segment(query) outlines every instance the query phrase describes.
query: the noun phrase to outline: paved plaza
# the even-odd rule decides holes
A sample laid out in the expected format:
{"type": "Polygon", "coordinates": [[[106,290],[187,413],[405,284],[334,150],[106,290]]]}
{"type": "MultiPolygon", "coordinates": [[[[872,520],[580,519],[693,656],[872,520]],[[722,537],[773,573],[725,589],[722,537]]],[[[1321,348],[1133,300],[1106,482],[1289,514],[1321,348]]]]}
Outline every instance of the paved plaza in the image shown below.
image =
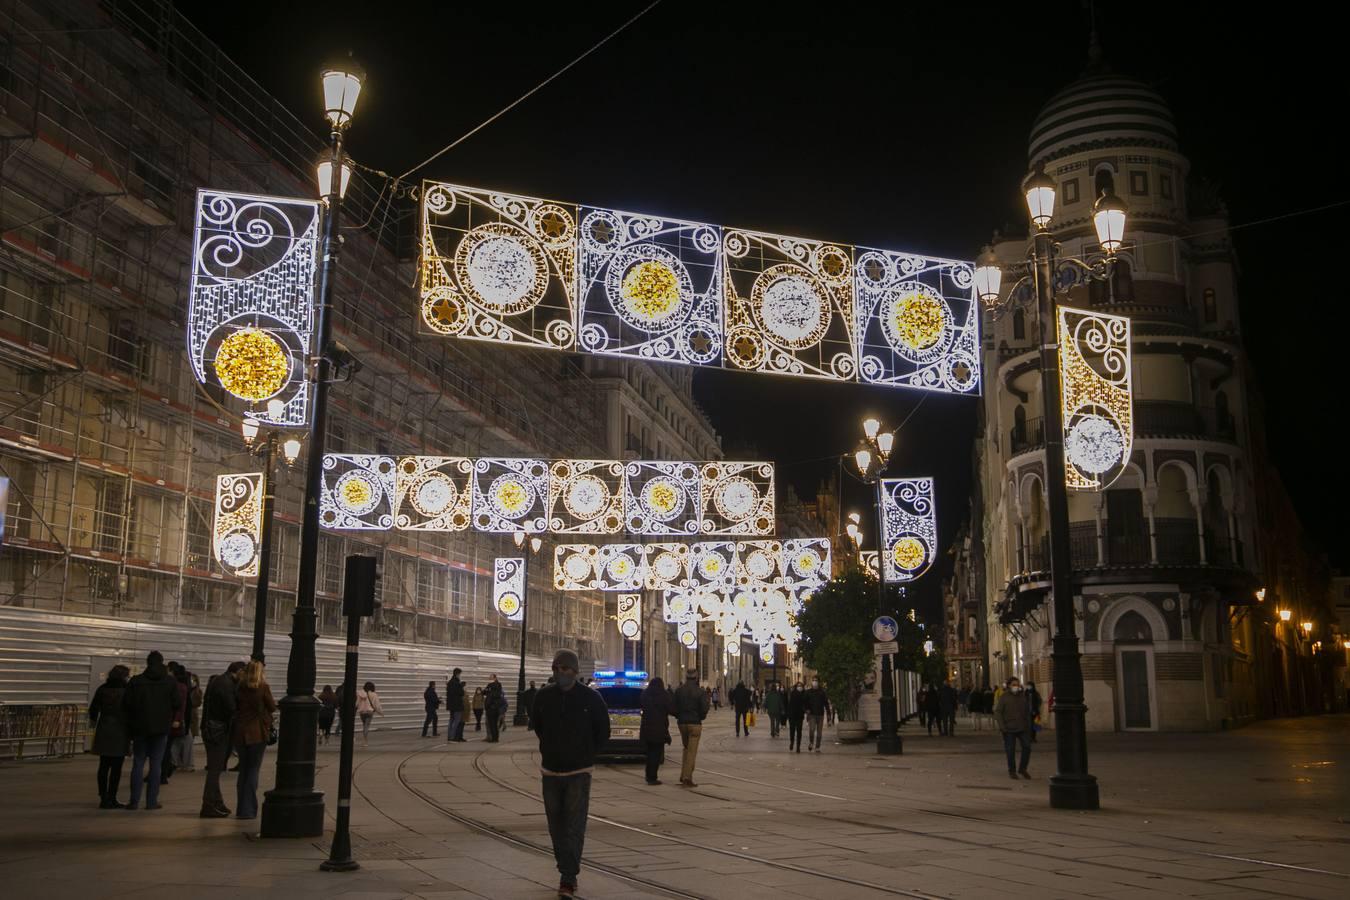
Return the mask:
{"type": "MultiPolygon", "coordinates": [[[[681,789],[669,761],[664,786],[647,787],[639,765],[601,766],[595,778],[580,895],[589,898],[682,897],[732,898],[997,897],[1130,897],[1145,896],[1342,898],[1350,895],[1350,716],[1267,721],[1235,732],[1211,734],[1114,734],[1092,736],[1092,768],[1102,781],[1102,811],[1087,813],[1048,810],[1045,778],[1053,769],[1053,743],[1038,743],[1030,782],[1008,780],[996,734],[986,731],[931,738],[906,725],[904,756],[881,759],[870,746],[826,745],[821,754],[790,753],[762,727],[738,739],[724,711],[706,728],[695,789],[681,789]]],[[[353,813],[356,874],[320,873],[328,840],[259,840],[238,821],[197,819],[203,774],[180,772],[162,792],[160,812],[97,810],[94,757],[0,765],[0,873],[6,897],[215,897],[548,898],[557,882],[537,787],[535,741],[521,729],[508,729],[501,744],[449,744],[404,732],[377,732],[357,754],[353,813]]],[[[319,778],[332,826],[338,757],[335,742],[321,749],[319,778]]],[[[262,781],[270,785],[275,759],[269,750],[262,781]]],[[[233,806],[234,775],[226,776],[224,793],[233,806]]]]}

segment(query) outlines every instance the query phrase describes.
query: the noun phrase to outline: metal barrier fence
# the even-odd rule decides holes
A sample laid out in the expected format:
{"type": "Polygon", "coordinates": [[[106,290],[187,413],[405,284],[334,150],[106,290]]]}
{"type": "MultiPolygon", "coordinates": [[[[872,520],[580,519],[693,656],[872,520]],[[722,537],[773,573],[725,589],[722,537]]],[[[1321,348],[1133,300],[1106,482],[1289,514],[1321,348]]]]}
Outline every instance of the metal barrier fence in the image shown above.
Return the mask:
{"type": "Polygon", "coordinates": [[[25,759],[68,756],[81,752],[83,735],[81,729],[83,710],[79,704],[26,704],[22,705],[0,705],[0,759],[25,759]]]}

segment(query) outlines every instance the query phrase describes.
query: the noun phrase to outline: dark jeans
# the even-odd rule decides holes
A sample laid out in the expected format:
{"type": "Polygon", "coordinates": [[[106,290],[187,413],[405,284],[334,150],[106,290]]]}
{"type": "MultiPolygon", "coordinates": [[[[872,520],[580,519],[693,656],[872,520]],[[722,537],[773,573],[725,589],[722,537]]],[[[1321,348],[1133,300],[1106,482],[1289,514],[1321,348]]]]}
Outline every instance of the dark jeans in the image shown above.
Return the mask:
{"type": "Polygon", "coordinates": [[[267,745],[264,741],[239,747],[240,767],[237,784],[236,816],[240,818],[253,818],[257,816],[258,810],[257,794],[260,771],[267,745]]]}
{"type": "Polygon", "coordinates": [[[487,740],[496,742],[499,738],[500,710],[494,708],[486,710],[487,726],[487,740]]]}
{"type": "Polygon", "coordinates": [[[1014,749],[1016,744],[1020,743],[1021,748],[1020,757],[1020,763],[1015,770],[1021,772],[1027,771],[1031,750],[1027,732],[1003,732],[1003,739],[1009,772],[1014,773],[1015,754],[1014,749]]]}
{"type": "Polygon", "coordinates": [[[803,719],[789,719],[789,749],[800,749],[802,737],[803,723],[803,719]]]}
{"type": "Polygon", "coordinates": [[[741,732],[743,726],[747,736],[750,730],[747,719],[748,711],[735,711],[736,734],[739,736],[741,732]]]}
{"type": "Polygon", "coordinates": [[[105,802],[110,801],[115,801],[119,789],[121,773],[125,757],[120,755],[116,756],[105,756],[100,756],[100,761],[97,773],[97,781],[100,799],[105,802]]]}
{"type": "Polygon", "coordinates": [[[948,736],[953,736],[955,726],[956,716],[954,711],[944,715],[944,725],[945,727],[944,734],[948,736]]]}
{"type": "Polygon", "coordinates": [[[207,762],[205,783],[203,789],[202,810],[227,810],[220,788],[220,779],[222,772],[226,769],[231,750],[228,734],[224,738],[216,742],[205,743],[207,762]]]}
{"type": "Polygon", "coordinates": [[[426,738],[428,726],[430,725],[432,736],[438,735],[438,713],[434,710],[427,710],[422,729],[422,736],[426,738]]]}
{"type": "Polygon", "coordinates": [[[588,811],[591,777],[590,772],[566,776],[542,776],[542,795],[556,862],[563,882],[575,885],[580,868],[588,811]]]}
{"type": "Polygon", "coordinates": [[[658,780],[659,769],[664,759],[664,753],[665,743],[648,741],[645,745],[646,749],[646,781],[651,782],[658,780]]]}
{"type": "Polygon", "coordinates": [[[131,791],[130,802],[133,807],[138,805],[141,797],[142,783],[146,788],[146,806],[153,806],[157,804],[162,771],[162,764],[168,740],[167,734],[133,738],[133,769],[131,775],[131,791]],[[146,774],[145,765],[148,759],[150,770],[146,774]]]}
{"type": "Polygon", "coordinates": [[[464,719],[462,710],[456,710],[450,713],[450,718],[447,727],[447,741],[457,740],[462,738],[464,719]]]}
{"type": "Polygon", "coordinates": [[[770,715],[769,720],[770,721],[771,737],[775,737],[779,736],[781,724],[781,721],[779,717],[774,715],[770,715]]]}

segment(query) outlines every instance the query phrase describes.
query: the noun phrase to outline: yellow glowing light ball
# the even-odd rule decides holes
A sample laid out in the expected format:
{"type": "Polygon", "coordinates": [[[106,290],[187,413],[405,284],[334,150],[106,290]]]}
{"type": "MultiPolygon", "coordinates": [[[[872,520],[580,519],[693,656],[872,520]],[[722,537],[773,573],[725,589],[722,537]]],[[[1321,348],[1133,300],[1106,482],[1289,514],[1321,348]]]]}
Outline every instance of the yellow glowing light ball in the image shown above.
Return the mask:
{"type": "Polygon", "coordinates": [[[622,280],[621,294],[630,310],[641,319],[651,322],[659,321],[671,314],[676,308],[680,298],[678,278],[669,266],[660,262],[648,260],[640,263],[628,271],[622,280]]]}
{"type": "Polygon", "coordinates": [[[905,571],[913,571],[921,567],[925,558],[924,547],[920,541],[911,537],[906,537],[898,540],[893,549],[893,560],[896,566],[905,571]]]}
{"type": "Polygon", "coordinates": [[[341,493],[344,503],[350,508],[359,509],[365,506],[371,499],[371,489],[367,482],[359,478],[349,478],[341,485],[341,493]]]}
{"type": "Polygon", "coordinates": [[[893,308],[895,331],[905,345],[915,350],[923,350],[932,347],[941,339],[945,321],[944,312],[941,301],[934,297],[925,294],[913,293],[902,298],[893,308]]]}
{"type": "Polygon", "coordinates": [[[500,486],[498,492],[498,500],[502,509],[510,513],[516,513],[524,509],[528,498],[525,490],[519,483],[512,481],[507,481],[500,486]]]}
{"type": "Polygon", "coordinates": [[[666,484],[656,484],[649,493],[650,501],[654,509],[661,513],[668,513],[674,510],[678,499],[675,490],[666,484]]]}
{"type": "Polygon", "coordinates": [[[254,328],[243,328],[226,337],[218,349],[214,366],[221,385],[230,393],[244,400],[259,401],[275,395],[286,383],[289,368],[287,353],[278,340],[267,332],[254,328]]]}
{"type": "Polygon", "coordinates": [[[806,553],[799,556],[797,565],[799,570],[805,572],[813,572],[817,566],[818,559],[814,554],[806,553]]]}
{"type": "Polygon", "coordinates": [[[518,597],[512,593],[501,594],[498,600],[498,608],[501,613],[508,616],[512,616],[519,610],[521,605],[518,597]]]}
{"type": "Polygon", "coordinates": [[[624,557],[618,557],[614,562],[611,568],[612,572],[617,576],[624,577],[631,573],[632,567],[631,561],[624,557]]]}

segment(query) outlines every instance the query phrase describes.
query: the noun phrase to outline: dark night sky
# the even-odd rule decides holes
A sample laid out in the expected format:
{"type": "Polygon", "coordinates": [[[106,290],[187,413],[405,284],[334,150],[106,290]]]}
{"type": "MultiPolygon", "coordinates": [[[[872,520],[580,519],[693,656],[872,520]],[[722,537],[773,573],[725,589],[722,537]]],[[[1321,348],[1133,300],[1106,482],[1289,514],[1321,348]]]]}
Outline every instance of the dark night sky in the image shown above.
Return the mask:
{"type": "MultiPolygon", "coordinates": [[[[845,242],[971,259],[996,228],[1025,219],[1018,187],[1025,172],[1026,132],[1043,101],[1080,74],[1086,59],[1088,15],[1074,0],[979,7],[963,4],[819,4],[687,3],[665,0],[615,40],[420,174],[528,194],[845,242]],[[1029,62],[1032,47],[1044,49],[1044,63],[1029,62]]],[[[414,4],[237,2],[229,5],[182,4],[187,16],[289,108],[321,125],[316,69],[330,53],[351,50],[370,73],[348,148],[360,162],[398,174],[500,109],[632,15],[643,3],[499,4],[414,4]]],[[[1152,83],[1172,105],[1193,176],[1217,182],[1236,226],[1349,199],[1335,128],[1346,100],[1341,28],[1318,13],[1318,24],[1266,15],[1232,16],[1208,4],[1099,4],[1098,20],[1106,59],[1118,70],[1152,83]]],[[[1348,207],[1236,230],[1246,345],[1268,402],[1270,444],[1305,523],[1342,567],[1350,565],[1350,526],[1331,500],[1350,497],[1346,466],[1337,458],[1304,464],[1303,445],[1332,431],[1316,419],[1339,394],[1337,358],[1347,316],[1324,234],[1342,224],[1348,207]]],[[[807,494],[834,463],[819,460],[851,449],[866,412],[895,425],[918,408],[899,437],[895,474],[935,474],[944,541],[966,514],[976,399],[707,371],[697,388],[729,445],[752,442],[807,494]]],[[[938,580],[930,575],[914,592],[922,610],[935,614],[938,580]]],[[[843,508],[866,509],[866,495],[854,485],[843,508]]]]}

